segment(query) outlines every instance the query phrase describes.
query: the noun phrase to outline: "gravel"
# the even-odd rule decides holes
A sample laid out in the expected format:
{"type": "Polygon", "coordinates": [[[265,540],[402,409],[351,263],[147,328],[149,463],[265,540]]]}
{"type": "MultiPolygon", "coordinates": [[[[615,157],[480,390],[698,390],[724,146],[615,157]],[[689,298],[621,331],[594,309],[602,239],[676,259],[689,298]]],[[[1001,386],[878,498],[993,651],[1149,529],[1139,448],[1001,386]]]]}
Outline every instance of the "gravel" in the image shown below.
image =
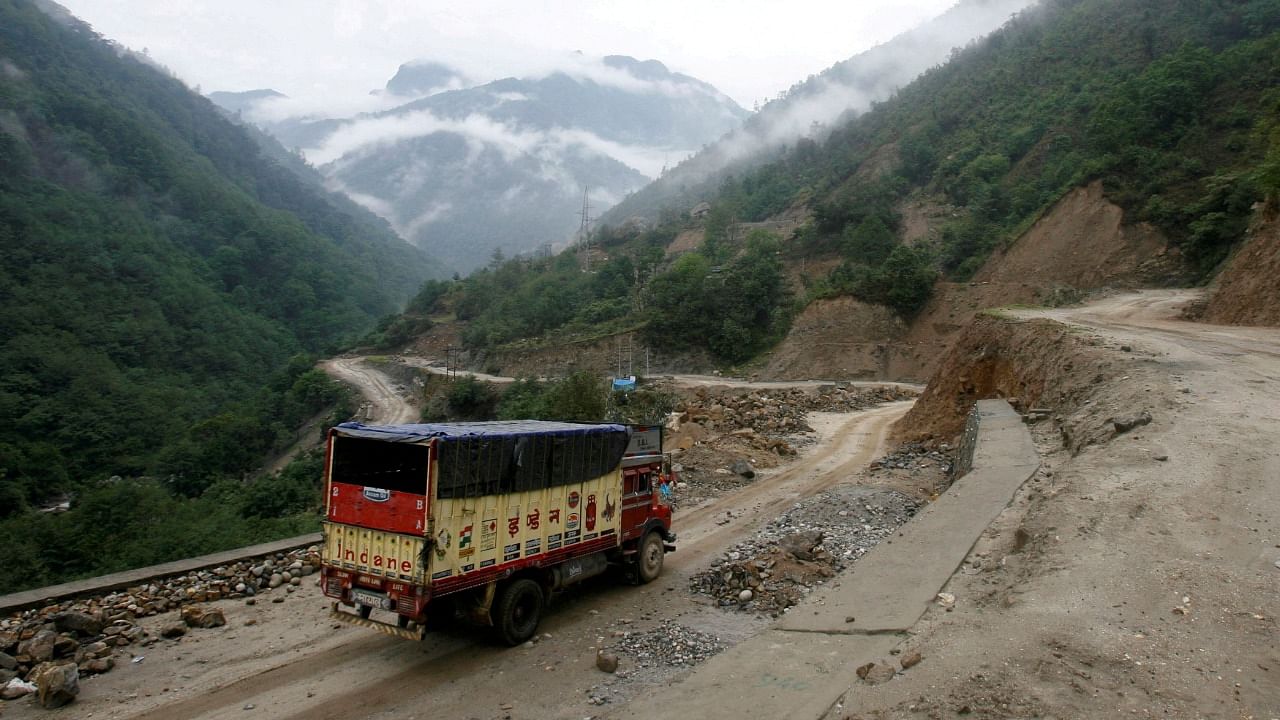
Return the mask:
{"type": "Polygon", "coordinates": [[[671,621],[665,621],[651,629],[625,633],[611,648],[616,652],[632,659],[635,665],[642,668],[667,667],[688,667],[704,661],[725,649],[725,645],[718,636],[698,631],[671,621]]]}
{"type": "Polygon", "coordinates": [[[769,523],[752,537],[734,546],[703,571],[690,578],[691,592],[712,597],[722,608],[777,616],[798,603],[817,586],[836,576],[885,538],[891,535],[918,510],[919,504],[908,496],[896,491],[844,484],[798,503],[790,510],[769,523]]]}

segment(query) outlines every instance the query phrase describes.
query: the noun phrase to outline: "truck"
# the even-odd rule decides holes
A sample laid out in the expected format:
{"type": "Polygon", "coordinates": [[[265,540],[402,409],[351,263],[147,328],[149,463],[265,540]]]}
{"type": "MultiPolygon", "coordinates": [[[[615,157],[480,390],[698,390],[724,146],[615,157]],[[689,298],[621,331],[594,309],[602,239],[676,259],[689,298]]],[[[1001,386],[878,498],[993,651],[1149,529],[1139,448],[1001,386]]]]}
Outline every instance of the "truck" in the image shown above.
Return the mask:
{"type": "Polygon", "coordinates": [[[491,628],[502,642],[517,646],[533,637],[552,594],[616,567],[631,582],[648,583],[660,575],[665,554],[675,550],[671,509],[660,490],[665,481],[661,426],[573,423],[529,420],[372,426],[350,421],[331,428],[327,437],[324,478],[326,505],[319,581],[336,620],[419,641],[427,631],[463,621],[491,628]]]}

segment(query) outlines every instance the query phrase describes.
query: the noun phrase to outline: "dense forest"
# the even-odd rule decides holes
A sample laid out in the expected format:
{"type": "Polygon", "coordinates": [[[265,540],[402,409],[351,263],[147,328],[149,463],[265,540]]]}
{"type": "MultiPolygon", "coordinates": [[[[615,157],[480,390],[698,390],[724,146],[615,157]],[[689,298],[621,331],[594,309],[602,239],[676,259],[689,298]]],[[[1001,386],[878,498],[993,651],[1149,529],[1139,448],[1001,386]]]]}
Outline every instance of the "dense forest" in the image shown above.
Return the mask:
{"type": "MultiPolygon", "coordinates": [[[[288,492],[263,494],[279,478],[246,486],[241,479],[289,441],[297,425],[342,403],[342,391],[312,367],[314,357],[366,332],[437,272],[420,252],[263,152],[252,138],[197,94],[147,60],[104,39],[51,3],[0,0],[0,260],[0,545],[0,591],[169,558],[289,531],[298,523],[281,517],[302,507],[288,492]],[[72,510],[57,516],[35,512],[43,504],[66,495],[74,499],[72,510]]],[[[290,470],[285,480],[296,480],[305,468],[290,470]]]]}
{"type": "MultiPolygon", "coordinates": [[[[501,261],[457,283],[432,283],[414,305],[422,313],[451,297],[468,346],[483,349],[524,338],[560,333],[581,336],[638,328],[662,348],[703,350],[723,363],[742,363],[784,335],[790,315],[813,298],[846,295],[885,305],[908,318],[927,301],[936,278],[968,279],[995,247],[1014,239],[1066,191],[1100,178],[1108,196],[1126,210],[1128,221],[1151,221],[1184,250],[1190,279],[1204,279],[1243,236],[1254,202],[1280,185],[1280,0],[1225,2],[1049,0],[1014,17],[1003,29],[952,53],[950,62],[929,71],[884,103],[832,130],[824,141],[801,139],[770,162],[737,176],[725,176],[705,197],[711,209],[697,220],[672,208],[650,227],[627,223],[599,227],[593,241],[608,257],[585,274],[581,256],[501,261]],[[937,241],[908,247],[900,243],[902,203],[915,200],[946,209],[950,218],[937,241]],[[790,292],[776,258],[836,257],[844,261],[825,276],[806,278],[802,292],[790,292]],[[741,228],[799,205],[812,210],[812,220],[787,239],[741,228]],[[702,246],[679,257],[666,257],[666,247],[685,228],[704,231],[702,246]]],[[[700,198],[683,198],[681,208],[700,198]]]]}

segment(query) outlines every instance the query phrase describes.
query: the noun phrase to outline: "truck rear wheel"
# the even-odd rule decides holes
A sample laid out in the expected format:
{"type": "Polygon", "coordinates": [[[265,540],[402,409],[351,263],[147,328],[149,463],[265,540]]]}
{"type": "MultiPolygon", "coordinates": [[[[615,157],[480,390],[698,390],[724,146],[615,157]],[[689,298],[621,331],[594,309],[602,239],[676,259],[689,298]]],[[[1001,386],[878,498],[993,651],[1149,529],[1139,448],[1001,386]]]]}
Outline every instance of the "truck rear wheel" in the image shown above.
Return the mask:
{"type": "Polygon", "coordinates": [[[512,581],[502,590],[493,610],[493,618],[495,630],[502,641],[511,646],[519,645],[529,640],[536,632],[544,606],[545,600],[542,588],[532,580],[525,578],[512,581]]]}
{"type": "Polygon", "coordinates": [[[661,574],[665,553],[663,541],[658,532],[652,531],[645,535],[638,549],[636,560],[636,575],[642,585],[653,581],[661,574]]]}

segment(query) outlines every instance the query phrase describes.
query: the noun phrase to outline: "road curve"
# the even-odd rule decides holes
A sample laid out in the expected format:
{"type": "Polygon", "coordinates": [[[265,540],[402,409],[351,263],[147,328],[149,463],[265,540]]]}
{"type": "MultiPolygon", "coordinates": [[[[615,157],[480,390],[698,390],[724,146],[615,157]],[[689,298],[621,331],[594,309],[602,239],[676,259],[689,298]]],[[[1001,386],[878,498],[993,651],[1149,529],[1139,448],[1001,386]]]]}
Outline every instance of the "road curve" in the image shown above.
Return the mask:
{"type": "Polygon", "coordinates": [[[331,376],[358,389],[366,401],[366,411],[360,419],[368,424],[389,425],[416,422],[420,417],[420,411],[395,388],[395,384],[386,374],[371,366],[361,357],[329,359],[321,363],[321,367],[331,376]]]}

